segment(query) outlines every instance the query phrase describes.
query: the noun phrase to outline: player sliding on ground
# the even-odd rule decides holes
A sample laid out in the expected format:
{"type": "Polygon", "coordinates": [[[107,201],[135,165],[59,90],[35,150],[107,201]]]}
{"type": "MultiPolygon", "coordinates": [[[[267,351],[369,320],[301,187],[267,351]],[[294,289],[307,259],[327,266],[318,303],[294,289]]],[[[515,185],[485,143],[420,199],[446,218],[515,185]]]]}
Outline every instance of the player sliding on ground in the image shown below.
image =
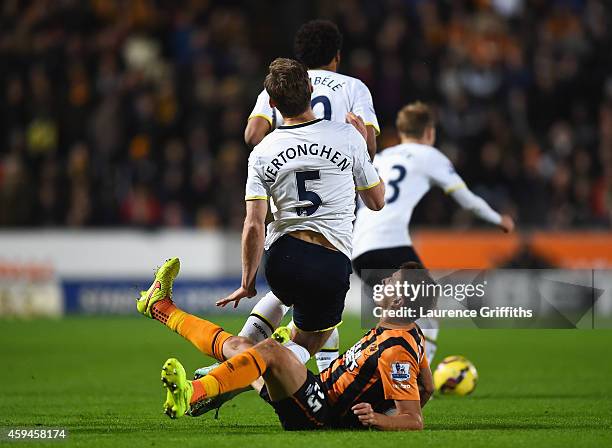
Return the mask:
{"type": "MultiPolygon", "coordinates": [[[[172,300],[172,284],[179,271],[179,260],[175,258],[168,261],[159,269],[151,286],[136,303],[139,312],[162,323],[194,344],[201,352],[223,362],[205,376],[193,382],[187,379],[184,367],[177,359],[170,358],[163,365],[161,379],[167,392],[163,411],[171,418],[178,418],[187,414],[202,401],[246,387],[262,376],[265,383],[259,387],[260,396],[274,408],[284,429],[291,430],[309,430],[329,427],[342,428],[371,427],[383,430],[419,430],[423,428],[422,410],[433,392],[432,376],[424,349],[424,338],[418,326],[408,317],[393,317],[393,311],[418,308],[432,309],[436,298],[423,296],[404,298],[396,293],[385,296],[377,305],[388,311],[385,317],[350,349],[318,376],[310,372],[293,352],[270,338],[256,344],[244,337],[231,335],[216,324],[189,314],[176,307],[172,300]]],[[[386,283],[433,284],[431,277],[415,263],[405,266],[386,279],[386,283]]]]}

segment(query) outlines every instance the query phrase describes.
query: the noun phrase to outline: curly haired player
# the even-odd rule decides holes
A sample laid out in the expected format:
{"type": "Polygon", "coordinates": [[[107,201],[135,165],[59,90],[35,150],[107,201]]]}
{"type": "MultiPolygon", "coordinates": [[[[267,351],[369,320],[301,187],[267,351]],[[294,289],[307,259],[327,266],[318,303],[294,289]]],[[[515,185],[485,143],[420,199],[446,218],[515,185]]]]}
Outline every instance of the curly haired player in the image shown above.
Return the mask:
{"type": "MultiPolygon", "coordinates": [[[[376,152],[376,137],[380,131],[372,100],[372,96],[367,86],[359,79],[338,73],[341,56],[343,37],[336,24],[328,20],[317,19],[304,23],[298,30],[294,39],[294,57],[306,66],[313,88],[311,96],[311,105],[317,118],[323,118],[331,121],[344,122],[349,111],[363,118],[367,131],[366,141],[370,155],[373,159],[376,152]]],[[[278,109],[271,105],[269,93],[264,89],[260,94],[249,117],[245,132],[245,142],[252,147],[260,143],[266,134],[283,124],[284,120],[278,109]]]]}

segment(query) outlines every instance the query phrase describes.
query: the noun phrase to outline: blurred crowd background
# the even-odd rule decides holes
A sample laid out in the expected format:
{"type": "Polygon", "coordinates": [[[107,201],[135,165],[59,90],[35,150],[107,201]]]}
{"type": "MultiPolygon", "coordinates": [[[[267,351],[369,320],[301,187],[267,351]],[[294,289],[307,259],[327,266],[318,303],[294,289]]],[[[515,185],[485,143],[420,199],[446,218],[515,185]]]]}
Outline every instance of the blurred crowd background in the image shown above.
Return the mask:
{"type": "MultiPolygon", "coordinates": [[[[609,228],[612,220],[612,2],[601,0],[383,0],[306,1],[36,0],[2,0],[0,8],[0,227],[97,227],[120,226],[154,227],[241,228],[244,210],[243,195],[248,149],[243,142],[243,129],[262,83],[268,63],[277,56],[291,56],[293,35],[302,22],[318,17],[336,20],[345,38],[340,71],[361,78],[371,89],[382,129],[378,148],[397,142],[393,127],[396,111],[405,103],[418,99],[434,104],[439,118],[438,145],[453,161],[472,189],[498,209],[514,214],[522,228],[609,228]]],[[[473,220],[439,192],[430,194],[417,210],[415,224],[430,226],[465,226],[473,220]]]]}

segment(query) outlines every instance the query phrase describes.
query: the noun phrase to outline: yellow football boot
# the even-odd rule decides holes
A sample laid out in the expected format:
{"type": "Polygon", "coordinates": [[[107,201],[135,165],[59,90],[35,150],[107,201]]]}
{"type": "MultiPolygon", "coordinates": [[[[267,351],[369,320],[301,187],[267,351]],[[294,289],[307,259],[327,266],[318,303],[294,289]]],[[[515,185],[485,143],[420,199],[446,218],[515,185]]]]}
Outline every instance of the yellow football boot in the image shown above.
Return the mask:
{"type": "Polygon", "coordinates": [[[137,299],[137,308],[140,313],[150,318],[153,318],[151,311],[152,306],[157,302],[163,299],[172,297],[172,288],[174,280],[178,274],[180,269],[180,262],[178,258],[171,258],[164,263],[157,271],[153,282],[147,291],[142,291],[139,299],[137,299]]]}
{"type": "Polygon", "coordinates": [[[165,362],[161,372],[161,380],[167,392],[165,401],[163,407],[163,412],[173,419],[183,417],[190,408],[190,402],[193,391],[193,387],[191,381],[187,380],[185,370],[182,364],[176,358],[170,358],[165,362]]]}

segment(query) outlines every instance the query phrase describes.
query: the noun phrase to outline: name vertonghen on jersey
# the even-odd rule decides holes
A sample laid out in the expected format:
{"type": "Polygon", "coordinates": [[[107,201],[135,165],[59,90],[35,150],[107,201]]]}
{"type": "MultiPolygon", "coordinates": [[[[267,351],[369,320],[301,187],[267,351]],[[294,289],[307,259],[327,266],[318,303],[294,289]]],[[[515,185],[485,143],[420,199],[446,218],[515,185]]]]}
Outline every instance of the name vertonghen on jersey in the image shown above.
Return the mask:
{"type": "Polygon", "coordinates": [[[265,247],[269,248],[281,236],[297,230],[309,230],[320,233],[336,248],[349,258],[352,250],[352,235],[355,205],[355,190],[365,190],[379,184],[379,176],[369,157],[365,140],[359,132],[350,124],[319,119],[291,126],[282,126],[270,133],[254,148],[249,157],[248,172],[245,194],[245,200],[270,200],[270,206],[274,219],[268,225],[265,247]]]}
{"type": "Polygon", "coordinates": [[[337,166],[343,171],[351,167],[351,163],[350,159],[340,152],[324,144],[314,143],[295,144],[295,147],[290,147],[283,150],[265,166],[264,171],[265,181],[268,183],[275,182],[279,170],[290,160],[302,157],[317,156],[328,160],[337,166]]]}

